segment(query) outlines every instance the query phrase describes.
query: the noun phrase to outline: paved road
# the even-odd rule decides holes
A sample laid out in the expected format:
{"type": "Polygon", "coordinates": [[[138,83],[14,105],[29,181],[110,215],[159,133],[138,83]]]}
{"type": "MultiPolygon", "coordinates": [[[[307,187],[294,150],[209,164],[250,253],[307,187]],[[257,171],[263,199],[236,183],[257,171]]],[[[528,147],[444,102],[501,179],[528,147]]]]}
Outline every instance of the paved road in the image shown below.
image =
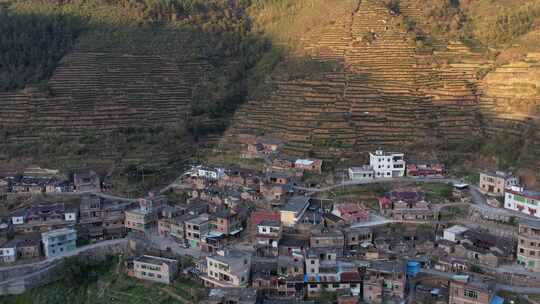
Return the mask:
{"type": "Polygon", "coordinates": [[[111,245],[120,244],[124,242],[128,242],[126,238],[121,238],[119,239],[109,240],[96,243],[76,248],[74,251],[68,252],[61,255],[55,257],[49,258],[32,263],[21,264],[17,265],[0,267],[0,271],[4,271],[14,269],[22,268],[32,266],[38,266],[47,264],[63,259],[67,257],[74,256],[89,250],[97,248],[105,247],[111,245]]]}
{"type": "Polygon", "coordinates": [[[384,183],[409,182],[432,183],[460,183],[461,181],[455,179],[445,178],[420,178],[403,177],[399,178],[383,178],[373,179],[358,181],[346,181],[335,185],[319,188],[311,188],[305,187],[295,186],[295,189],[308,192],[309,193],[325,192],[341,187],[346,187],[350,186],[371,184],[384,183]]]}
{"type": "MultiPolygon", "coordinates": [[[[516,293],[533,294],[540,294],[540,287],[525,287],[503,284],[496,284],[496,290],[504,290],[516,293]]],[[[445,278],[450,280],[457,274],[453,273],[450,273],[439,271],[432,269],[421,269],[421,273],[427,274],[431,275],[445,278]]]]}
{"type": "MultiPolygon", "coordinates": [[[[416,182],[425,183],[450,183],[454,184],[463,183],[460,180],[451,178],[419,178],[404,177],[400,178],[388,178],[374,179],[359,181],[348,181],[327,187],[317,188],[309,188],[296,186],[295,189],[307,192],[309,194],[329,191],[340,187],[344,187],[382,183],[416,182]]],[[[480,210],[505,217],[509,217],[513,216],[519,218],[536,219],[534,217],[515,211],[502,208],[498,208],[488,205],[485,196],[482,194],[477,186],[471,185],[469,187],[469,191],[471,195],[471,199],[476,208],[479,208],[480,210]]]]}
{"type": "MultiPolygon", "coordinates": [[[[95,195],[96,195],[105,199],[117,201],[130,202],[136,202],[139,200],[136,198],[128,198],[111,194],[104,193],[100,192],[96,192],[89,191],[85,192],[64,192],[44,193],[46,194],[56,196],[81,196],[86,194],[95,195]]],[[[9,194],[16,195],[26,195],[29,193],[11,193],[9,194]]]]}

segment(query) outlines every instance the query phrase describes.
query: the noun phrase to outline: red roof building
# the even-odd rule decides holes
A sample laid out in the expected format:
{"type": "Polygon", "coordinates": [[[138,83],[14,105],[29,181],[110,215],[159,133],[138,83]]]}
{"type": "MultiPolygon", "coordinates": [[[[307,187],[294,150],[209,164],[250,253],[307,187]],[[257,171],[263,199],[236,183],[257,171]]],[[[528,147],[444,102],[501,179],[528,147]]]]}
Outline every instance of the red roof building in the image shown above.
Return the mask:
{"type": "Polygon", "coordinates": [[[275,221],[280,222],[281,218],[279,212],[267,211],[258,211],[251,213],[250,222],[251,227],[255,227],[264,221],[275,221]]]}
{"type": "Polygon", "coordinates": [[[345,220],[349,224],[361,222],[369,220],[369,211],[361,207],[357,204],[353,203],[347,203],[345,204],[337,205],[332,212],[335,215],[345,220]]]}
{"type": "Polygon", "coordinates": [[[438,176],[443,176],[445,171],[444,165],[437,163],[433,163],[435,164],[408,164],[407,167],[407,176],[417,177],[438,176]]]}

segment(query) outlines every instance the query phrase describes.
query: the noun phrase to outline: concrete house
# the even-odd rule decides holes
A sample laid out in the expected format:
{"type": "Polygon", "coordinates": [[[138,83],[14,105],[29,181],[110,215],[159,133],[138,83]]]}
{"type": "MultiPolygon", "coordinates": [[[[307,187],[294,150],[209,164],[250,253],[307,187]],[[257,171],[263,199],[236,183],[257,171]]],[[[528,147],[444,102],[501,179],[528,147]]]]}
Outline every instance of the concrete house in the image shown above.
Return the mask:
{"type": "Polygon", "coordinates": [[[159,212],[164,204],[164,199],[161,197],[155,197],[151,196],[147,199],[139,198],[139,206],[134,209],[125,211],[125,226],[127,230],[132,231],[143,233],[149,229],[156,224],[158,217],[159,212]]]}
{"type": "Polygon", "coordinates": [[[452,226],[452,227],[444,229],[443,234],[443,239],[448,241],[455,242],[459,241],[459,240],[465,232],[469,230],[469,228],[463,226],[457,225],[452,226]]]}
{"type": "Polygon", "coordinates": [[[374,261],[366,268],[363,286],[363,300],[367,303],[382,303],[386,300],[394,299],[395,300],[400,300],[404,299],[405,293],[405,284],[406,280],[405,271],[405,265],[400,262],[394,262],[374,261]]]}
{"type": "Polygon", "coordinates": [[[212,180],[218,180],[224,177],[225,175],[225,169],[223,168],[217,168],[202,166],[198,166],[194,168],[196,175],[196,176],[200,178],[212,180]]]}
{"type": "Polygon", "coordinates": [[[375,153],[370,153],[370,167],[373,168],[375,174],[375,178],[390,178],[401,177],[405,176],[405,162],[403,153],[393,152],[385,152],[382,150],[376,150],[375,153]]]}
{"type": "Polygon", "coordinates": [[[495,296],[493,291],[494,287],[492,283],[482,281],[469,276],[463,276],[465,277],[455,279],[450,281],[449,300],[449,304],[490,304],[493,297],[495,296]]]}
{"type": "Polygon", "coordinates": [[[101,180],[99,176],[95,171],[88,169],[82,169],[80,170],[76,170],[73,174],[73,184],[75,192],[101,192],[101,180]]]}
{"type": "Polygon", "coordinates": [[[531,271],[540,272],[540,220],[524,219],[520,219],[519,226],[517,256],[517,263],[523,265],[527,269],[531,271]]]}
{"type": "Polygon", "coordinates": [[[105,200],[95,195],[86,195],[82,197],[80,207],[80,214],[78,228],[79,238],[90,239],[101,239],[124,235],[125,231],[125,227],[124,223],[125,217],[125,211],[129,209],[133,206],[133,203],[127,202],[111,201],[105,200]]]}
{"type": "Polygon", "coordinates": [[[16,251],[17,247],[17,243],[12,240],[0,245],[0,262],[6,264],[12,263],[16,261],[17,257],[16,251]]]}
{"type": "Polygon", "coordinates": [[[302,217],[305,212],[309,206],[310,198],[305,196],[294,196],[287,201],[285,205],[281,208],[280,213],[281,223],[285,226],[289,227],[293,227],[302,217]]]}
{"type": "Polygon", "coordinates": [[[11,222],[16,233],[29,233],[40,232],[67,227],[75,225],[77,219],[78,209],[71,207],[67,207],[62,203],[51,204],[49,203],[39,203],[29,208],[15,212],[11,214],[11,222]]]}
{"type": "Polygon", "coordinates": [[[375,176],[375,172],[372,167],[368,165],[363,165],[365,166],[355,167],[350,167],[348,170],[348,175],[349,179],[353,181],[357,181],[373,179],[375,176]]]}
{"type": "Polygon", "coordinates": [[[335,251],[339,257],[343,256],[343,252],[345,241],[343,232],[336,230],[316,229],[312,231],[310,239],[310,248],[322,248],[335,251]]]}
{"type": "Polygon", "coordinates": [[[353,224],[369,220],[370,215],[368,210],[362,207],[355,203],[346,203],[340,204],[335,205],[331,213],[341,218],[348,224],[353,224]]]}
{"type": "Polygon", "coordinates": [[[206,257],[206,264],[207,272],[200,277],[204,282],[205,286],[210,287],[246,287],[249,285],[251,264],[251,254],[237,249],[225,249],[223,250],[219,250],[216,255],[206,257]]]}
{"type": "Polygon", "coordinates": [[[379,199],[379,207],[385,216],[390,216],[394,219],[399,220],[422,220],[433,219],[434,213],[430,206],[430,203],[426,199],[425,193],[416,191],[391,191],[386,196],[379,199]]]}
{"type": "Polygon", "coordinates": [[[297,159],[294,163],[294,168],[301,171],[306,171],[320,173],[322,172],[322,167],[323,161],[318,159],[297,159]]]}
{"type": "Polygon", "coordinates": [[[509,187],[511,188],[506,188],[505,193],[504,208],[512,210],[521,212],[528,215],[540,218],[540,192],[530,191],[526,191],[523,187],[513,186],[509,187]]]}
{"type": "Polygon", "coordinates": [[[139,279],[152,281],[166,284],[170,284],[174,279],[178,271],[178,262],[177,260],[153,256],[147,255],[143,255],[133,261],[133,266],[134,276],[139,279]]]}
{"type": "Polygon", "coordinates": [[[277,248],[278,242],[281,237],[282,229],[280,221],[276,220],[272,221],[273,220],[267,220],[260,222],[257,226],[257,230],[256,239],[258,244],[271,246],[277,248]]]}
{"type": "Polygon", "coordinates": [[[407,176],[414,177],[444,177],[445,169],[444,165],[436,162],[417,162],[415,163],[411,163],[407,164],[407,176]]]}
{"type": "Polygon", "coordinates": [[[186,239],[190,247],[199,248],[201,244],[202,236],[206,234],[210,231],[210,216],[207,214],[201,214],[191,219],[185,220],[185,231],[186,239]]]}
{"type": "Polygon", "coordinates": [[[510,172],[498,171],[486,171],[480,172],[480,176],[479,187],[481,192],[485,194],[497,196],[503,196],[506,188],[519,185],[519,177],[515,176],[510,172]]]}
{"type": "Polygon", "coordinates": [[[211,221],[210,230],[221,233],[225,235],[236,235],[243,230],[242,224],[240,220],[240,216],[236,213],[228,209],[221,209],[214,213],[210,217],[211,221]]]}
{"type": "Polygon", "coordinates": [[[76,248],[77,232],[73,229],[63,228],[42,233],[42,241],[43,245],[44,253],[46,257],[53,257],[62,255],[75,250],[76,248]]]}

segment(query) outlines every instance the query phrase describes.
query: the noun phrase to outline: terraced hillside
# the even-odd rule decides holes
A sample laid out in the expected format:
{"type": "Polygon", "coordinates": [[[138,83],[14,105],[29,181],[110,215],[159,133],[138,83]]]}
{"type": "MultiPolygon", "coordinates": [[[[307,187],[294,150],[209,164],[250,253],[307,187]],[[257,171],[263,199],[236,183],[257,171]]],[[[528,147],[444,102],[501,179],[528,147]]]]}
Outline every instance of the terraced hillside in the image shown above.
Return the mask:
{"type": "MultiPolygon", "coordinates": [[[[65,57],[50,80],[47,91],[29,89],[13,93],[0,93],[0,101],[4,107],[0,115],[0,123],[8,127],[36,129],[35,137],[53,132],[60,135],[79,136],[83,133],[95,131],[105,132],[133,126],[142,127],[175,126],[185,119],[185,114],[189,109],[193,89],[208,70],[208,65],[197,63],[179,63],[157,56],[145,56],[109,53],[96,53],[86,50],[78,50],[65,57]]],[[[29,138],[17,138],[22,141],[29,138]]]]}
{"type": "Polygon", "coordinates": [[[245,76],[267,47],[263,41],[250,32],[248,20],[242,16],[243,5],[219,0],[205,1],[196,0],[172,1],[170,6],[164,7],[157,3],[130,1],[119,3],[99,0],[58,2],[22,0],[6,4],[6,18],[13,19],[13,24],[5,23],[6,29],[31,25],[10,37],[11,49],[26,48],[27,52],[18,56],[13,52],[6,55],[0,65],[7,63],[11,70],[0,73],[0,81],[13,78],[18,69],[30,73],[35,70],[37,77],[27,77],[8,87],[25,88],[0,92],[0,136],[4,142],[0,149],[0,164],[7,167],[33,163],[52,167],[69,169],[74,167],[87,166],[103,168],[108,173],[141,182],[141,169],[144,165],[147,184],[152,184],[151,175],[166,177],[194,153],[197,143],[204,147],[214,141],[223,129],[231,112],[242,99],[245,76]],[[44,22],[55,24],[67,18],[77,26],[76,41],[59,45],[42,45],[51,48],[36,55],[37,51],[27,47],[26,35],[36,33],[34,23],[44,22]],[[41,66],[53,67],[52,76],[41,72],[41,66]],[[55,57],[47,57],[47,52],[54,53],[55,57]],[[65,52],[65,56],[56,56],[65,52]]]}
{"type": "Polygon", "coordinates": [[[270,135],[286,140],[286,151],[297,154],[313,154],[323,157],[352,157],[357,154],[380,146],[388,148],[421,147],[436,149],[461,141],[480,132],[481,127],[479,102],[477,94],[477,70],[490,63],[458,42],[452,42],[433,54],[425,54],[408,34],[402,18],[392,13],[380,0],[362,0],[356,10],[347,12],[323,29],[305,37],[303,44],[303,51],[316,61],[339,60],[344,68],[315,79],[304,79],[277,83],[277,90],[268,100],[254,101],[247,104],[238,113],[231,134],[253,133],[270,135]]]}

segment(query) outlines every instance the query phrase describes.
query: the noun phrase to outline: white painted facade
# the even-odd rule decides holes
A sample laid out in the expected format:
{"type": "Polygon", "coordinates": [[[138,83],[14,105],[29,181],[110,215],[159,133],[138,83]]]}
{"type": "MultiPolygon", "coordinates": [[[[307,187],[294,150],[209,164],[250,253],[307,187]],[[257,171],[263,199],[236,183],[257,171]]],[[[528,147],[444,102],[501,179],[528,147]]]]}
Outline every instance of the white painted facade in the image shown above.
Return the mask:
{"type": "Polygon", "coordinates": [[[15,262],[16,258],[16,250],[15,246],[8,246],[4,247],[0,247],[0,262],[8,263],[15,262]]]}
{"type": "Polygon", "coordinates": [[[357,181],[373,179],[375,177],[375,173],[372,167],[365,165],[367,166],[355,167],[350,167],[348,170],[348,175],[350,180],[357,181]]]}
{"type": "Polygon", "coordinates": [[[24,224],[24,216],[13,216],[12,219],[12,223],[13,225],[17,225],[24,224]]]}
{"type": "Polygon", "coordinates": [[[77,218],[77,213],[75,212],[66,212],[64,215],[64,217],[65,221],[69,221],[76,222],[77,218]]]}
{"type": "Polygon", "coordinates": [[[42,240],[44,252],[46,257],[50,257],[59,256],[76,249],[77,232],[73,229],[64,228],[60,229],[54,230],[42,233],[42,240]]]}
{"type": "Polygon", "coordinates": [[[202,178],[206,178],[216,180],[222,178],[225,174],[225,172],[223,168],[212,168],[200,166],[196,168],[196,173],[198,177],[202,178]]]}
{"type": "Polygon", "coordinates": [[[504,208],[524,213],[525,214],[539,218],[540,218],[540,192],[525,191],[522,187],[513,186],[506,189],[505,192],[504,208]]]}
{"type": "Polygon", "coordinates": [[[373,169],[375,174],[375,178],[390,178],[401,177],[405,176],[406,166],[404,158],[404,153],[390,152],[385,152],[382,150],[378,150],[374,153],[370,153],[370,165],[373,169]]]}
{"type": "Polygon", "coordinates": [[[443,231],[443,239],[446,240],[453,242],[457,242],[459,236],[468,230],[470,230],[466,227],[458,225],[451,226],[453,227],[448,228],[443,231]]]}

